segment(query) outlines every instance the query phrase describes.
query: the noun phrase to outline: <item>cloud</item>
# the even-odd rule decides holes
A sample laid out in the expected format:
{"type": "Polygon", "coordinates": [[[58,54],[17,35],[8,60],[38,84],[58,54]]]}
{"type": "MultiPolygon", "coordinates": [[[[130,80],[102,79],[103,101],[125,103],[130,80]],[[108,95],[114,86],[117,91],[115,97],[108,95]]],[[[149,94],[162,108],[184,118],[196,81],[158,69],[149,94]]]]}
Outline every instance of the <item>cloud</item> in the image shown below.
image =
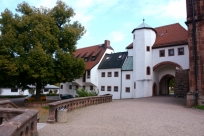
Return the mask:
{"type": "Polygon", "coordinates": [[[110,37],[111,41],[115,42],[119,42],[124,40],[125,34],[124,34],[121,32],[118,31],[114,31],[110,33],[110,37]]]}
{"type": "Polygon", "coordinates": [[[150,4],[144,7],[144,8],[141,13],[145,16],[155,16],[157,18],[167,17],[171,18],[178,19],[186,17],[186,6],[185,6],[186,4],[184,0],[169,0],[169,1],[156,4],[150,4]]]}

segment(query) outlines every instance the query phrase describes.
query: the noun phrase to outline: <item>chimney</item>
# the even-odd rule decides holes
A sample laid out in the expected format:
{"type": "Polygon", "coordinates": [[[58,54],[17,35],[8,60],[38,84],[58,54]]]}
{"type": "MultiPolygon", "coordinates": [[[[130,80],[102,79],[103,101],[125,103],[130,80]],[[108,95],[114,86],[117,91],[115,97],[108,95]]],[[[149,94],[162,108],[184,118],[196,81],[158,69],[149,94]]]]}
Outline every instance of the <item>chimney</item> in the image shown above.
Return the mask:
{"type": "Polygon", "coordinates": [[[110,41],[109,40],[105,40],[104,45],[105,43],[105,47],[108,47],[106,48],[110,47],[110,41]]]}

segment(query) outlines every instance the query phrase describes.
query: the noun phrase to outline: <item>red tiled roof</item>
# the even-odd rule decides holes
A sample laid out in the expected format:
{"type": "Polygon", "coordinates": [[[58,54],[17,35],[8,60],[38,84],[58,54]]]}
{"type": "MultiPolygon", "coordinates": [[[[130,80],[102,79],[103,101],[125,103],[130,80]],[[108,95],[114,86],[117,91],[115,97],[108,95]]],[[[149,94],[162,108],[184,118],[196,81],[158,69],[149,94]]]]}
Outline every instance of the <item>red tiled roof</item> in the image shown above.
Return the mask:
{"type": "Polygon", "coordinates": [[[108,48],[112,49],[113,48],[109,45],[103,44],[98,44],[100,45],[91,46],[83,48],[77,49],[75,53],[74,51],[74,56],[78,58],[83,58],[87,57],[89,59],[87,60],[89,61],[85,62],[86,66],[86,70],[88,70],[92,69],[95,65],[99,63],[99,62],[106,50],[108,48]],[[92,56],[95,56],[96,58],[93,62],[92,60],[92,56]]]}
{"type": "MultiPolygon", "coordinates": [[[[153,46],[153,48],[157,48],[169,46],[173,46],[178,45],[185,44],[189,43],[187,42],[188,36],[188,31],[184,28],[178,23],[174,24],[158,27],[154,29],[157,31],[156,40],[153,46]]],[[[130,45],[126,47],[126,49],[130,49],[133,48],[133,44],[131,43],[130,45]]]]}

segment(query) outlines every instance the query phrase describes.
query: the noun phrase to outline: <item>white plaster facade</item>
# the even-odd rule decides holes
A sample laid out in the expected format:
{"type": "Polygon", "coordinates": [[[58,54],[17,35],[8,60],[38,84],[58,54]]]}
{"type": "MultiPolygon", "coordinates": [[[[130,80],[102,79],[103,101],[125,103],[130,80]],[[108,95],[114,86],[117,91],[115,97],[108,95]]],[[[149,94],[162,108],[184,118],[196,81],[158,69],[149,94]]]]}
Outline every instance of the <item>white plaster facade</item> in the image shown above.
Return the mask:
{"type": "MultiPolygon", "coordinates": [[[[133,70],[126,71],[122,71],[122,68],[116,69],[111,68],[107,69],[98,69],[99,64],[101,63],[102,59],[106,53],[113,54],[113,50],[107,50],[103,55],[99,63],[92,68],[90,72],[90,77],[88,80],[86,74],[86,82],[82,82],[82,78],[75,80],[71,85],[78,85],[80,89],[80,87],[85,86],[88,91],[90,86],[94,86],[95,89],[99,90],[99,95],[108,94],[112,94],[114,99],[134,98],[149,97],[153,96],[153,85],[156,85],[156,94],[168,94],[167,90],[165,90],[166,86],[165,85],[161,86],[160,85],[161,82],[167,82],[167,78],[163,80],[165,81],[161,81],[165,75],[169,75],[175,78],[175,72],[179,67],[183,69],[189,69],[189,51],[187,41],[183,40],[185,44],[174,44],[175,40],[172,40],[173,44],[166,46],[155,46],[156,41],[158,37],[161,39],[173,31],[167,31],[171,25],[160,27],[166,31],[166,35],[162,34],[158,36],[158,34],[156,30],[147,25],[143,22],[140,26],[133,30],[133,39],[132,48],[126,48],[128,52],[128,56],[133,56],[133,70]],[[178,49],[183,48],[184,53],[179,55],[178,49]],[[160,56],[160,50],[164,50],[165,54],[164,56],[160,56]],[[114,72],[118,70],[118,77],[114,77],[114,72]],[[174,54],[170,56],[169,51],[170,49],[174,51],[174,54]],[[101,72],[105,72],[105,77],[101,77],[101,72]],[[118,91],[114,91],[114,86],[118,86],[118,91]],[[109,72],[113,73],[111,77],[107,77],[109,72]],[[130,79],[126,79],[126,75],[130,75],[130,79]],[[111,91],[108,91],[108,86],[111,87],[111,91]],[[164,63],[165,61],[165,65],[159,65],[160,64],[164,63]],[[102,86],[104,87],[104,90],[101,90],[102,86]],[[159,92],[159,90],[164,90],[163,92],[159,92]],[[159,67],[154,69],[158,64],[159,67]]],[[[71,91],[66,84],[70,83],[61,84],[63,88],[60,93],[68,93],[74,95],[76,94],[74,86],[71,91]]],[[[181,28],[179,24],[173,24],[172,27],[176,31],[178,27],[181,28]]],[[[182,28],[185,34],[186,29],[182,28]]]]}
{"type": "Polygon", "coordinates": [[[122,81],[121,76],[121,69],[99,69],[98,72],[98,78],[99,78],[98,80],[100,81],[98,85],[99,93],[99,95],[107,94],[111,94],[113,95],[113,99],[120,99],[121,97],[121,82],[122,84],[121,79],[122,81]],[[118,76],[116,78],[114,75],[115,72],[118,72],[118,76]],[[102,77],[102,73],[104,72],[105,73],[105,77],[102,77]],[[108,87],[112,88],[110,89],[112,90],[108,91],[108,87]],[[102,91],[102,86],[104,87],[104,91],[102,91]],[[111,73],[111,76],[107,75],[110,73],[111,73]],[[117,90],[114,89],[117,87],[117,90]]]}
{"type": "Polygon", "coordinates": [[[134,83],[133,79],[134,79],[133,75],[133,71],[122,71],[122,80],[121,89],[122,87],[121,99],[129,98],[133,98],[134,94],[134,83]],[[130,92],[127,92],[126,88],[130,88],[130,92]],[[127,77],[125,76],[130,75],[130,79],[125,78],[127,77]]]}

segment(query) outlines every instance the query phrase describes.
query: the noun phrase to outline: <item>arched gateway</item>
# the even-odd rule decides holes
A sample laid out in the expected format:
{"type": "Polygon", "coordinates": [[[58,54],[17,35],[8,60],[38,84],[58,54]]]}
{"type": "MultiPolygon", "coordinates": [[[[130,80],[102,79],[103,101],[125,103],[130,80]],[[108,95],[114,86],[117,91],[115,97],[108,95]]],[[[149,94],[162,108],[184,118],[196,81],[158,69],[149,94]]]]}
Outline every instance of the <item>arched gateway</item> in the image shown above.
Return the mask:
{"type": "Polygon", "coordinates": [[[182,66],[177,63],[170,61],[165,61],[155,65],[153,68],[154,76],[154,83],[152,87],[152,96],[159,95],[169,95],[170,93],[170,88],[169,84],[171,80],[171,79],[175,79],[174,86],[174,95],[177,96],[186,96],[187,92],[189,91],[188,87],[189,81],[189,76],[188,69],[186,70],[183,69],[182,66]]]}

